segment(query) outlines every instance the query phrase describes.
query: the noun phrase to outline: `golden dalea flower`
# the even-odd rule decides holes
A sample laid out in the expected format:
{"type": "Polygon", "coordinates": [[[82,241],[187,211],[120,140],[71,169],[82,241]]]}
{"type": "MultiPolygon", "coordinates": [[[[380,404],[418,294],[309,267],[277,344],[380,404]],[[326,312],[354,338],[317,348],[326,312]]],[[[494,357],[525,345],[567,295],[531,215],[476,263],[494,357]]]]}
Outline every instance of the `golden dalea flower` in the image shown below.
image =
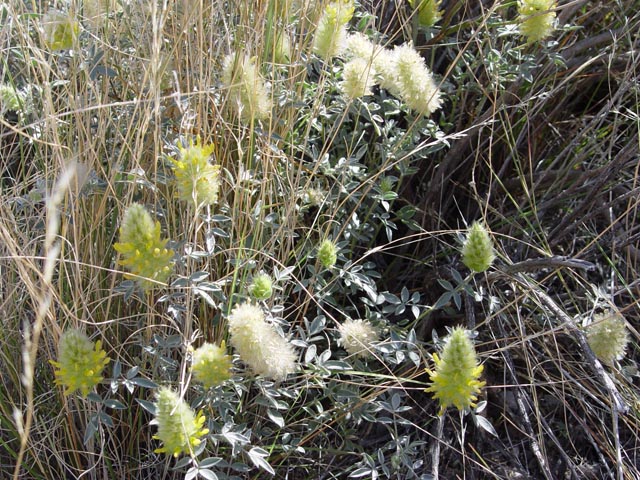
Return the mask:
{"type": "Polygon", "coordinates": [[[519,29],[521,34],[527,38],[528,43],[532,43],[543,39],[549,36],[553,31],[556,14],[554,10],[556,6],[555,0],[519,0],[518,5],[519,20],[520,24],[519,29]]]}
{"type": "Polygon", "coordinates": [[[369,61],[373,61],[378,53],[380,53],[383,49],[371,41],[368,36],[360,32],[354,32],[356,33],[349,34],[346,39],[344,50],[345,57],[348,59],[360,58],[369,61]]]}
{"type": "Polygon", "coordinates": [[[99,340],[94,344],[83,332],[76,329],[65,331],[60,339],[58,347],[58,361],[49,360],[51,364],[58,369],[54,372],[56,378],[55,384],[65,387],[64,395],[68,395],[79,388],[84,398],[98,384],[103,380],[102,371],[109,362],[99,340]]]}
{"type": "Polygon", "coordinates": [[[370,357],[372,345],[379,339],[379,332],[369,321],[361,319],[348,319],[337,327],[341,336],[340,341],[347,352],[351,355],[358,356],[363,358],[370,357]]]}
{"type": "Polygon", "coordinates": [[[203,426],[206,420],[201,411],[196,415],[191,407],[172,390],[162,386],[157,393],[155,418],[152,423],[157,425],[158,429],[157,433],[153,438],[161,441],[164,445],[154,451],[158,453],[166,453],[177,457],[181,454],[193,454],[193,448],[201,444],[201,437],[207,434],[209,430],[203,426]]]}
{"type": "Polygon", "coordinates": [[[230,341],[244,362],[252,369],[255,374],[260,375],[276,380],[284,380],[288,374],[293,373],[296,369],[297,356],[292,345],[279,335],[271,324],[266,323],[263,311],[259,306],[249,303],[244,303],[235,307],[228,319],[230,337],[230,341]]]}
{"type": "Polygon", "coordinates": [[[409,0],[409,4],[414,10],[418,9],[418,21],[421,26],[428,28],[433,26],[442,17],[442,13],[439,8],[441,2],[438,0],[409,0]]]}
{"type": "Polygon", "coordinates": [[[352,0],[337,0],[327,4],[318,22],[313,42],[312,51],[317,55],[324,60],[327,61],[333,57],[340,54],[345,47],[347,36],[346,24],[352,19],[355,9],[352,0]]]}
{"type": "Polygon", "coordinates": [[[0,114],[1,114],[7,111],[16,111],[21,110],[23,102],[22,94],[12,86],[7,84],[0,84],[0,114]]]}
{"type": "Polygon", "coordinates": [[[69,15],[58,11],[51,10],[42,17],[42,25],[44,33],[44,40],[46,45],[52,50],[72,49],[75,44],[79,35],[80,27],[79,22],[69,15]]]}
{"type": "Polygon", "coordinates": [[[268,274],[264,273],[260,273],[254,277],[252,283],[249,288],[249,291],[252,297],[257,300],[265,300],[269,299],[272,295],[273,291],[273,282],[271,278],[268,274]]]}
{"type": "Polygon", "coordinates": [[[389,58],[390,62],[384,70],[380,72],[383,77],[382,86],[389,89],[390,93],[397,96],[406,103],[408,107],[422,115],[428,116],[440,108],[442,103],[440,92],[424,59],[409,43],[395,47],[389,58]]]}
{"type": "Polygon", "coordinates": [[[369,61],[362,58],[355,58],[345,63],[343,70],[343,80],[340,84],[340,88],[345,96],[350,99],[353,99],[372,94],[372,88],[375,84],[375,70],[369,61]]]}
{"type": "Polygon", "coordinates": [[[318,247],[317,257],[320,263],[323,267],[328,269],[333,267],[337,261],[337,252],[338,250],[336,245],[333,241],[329,239],[325,239],[318,247]]]}
{"type": "Polygon", "coordinates": [[[172,272],[174,251],[166,248],[168,239],[161,239],[161,229],[159,221],[154,222],[147,210],[142,205],[135,203],[128,207],[125,212],[120,230],[120,242],[113,246],[123,257],[118,263],[128,269],[132,274],[125,274],[125,277],[135,279],[145,291],[151,289],[159,282],[165,283],[172,272]]]}
{"type": "Polygon", "coordinates": [[[604,363],[611,366],[615,361],[623,358],[625,354],[627,345],[629,341],[629,337],[624,317],[618,311],[611,311],[595,315],[592,322],[587,326],[587,340],[589,345],[596,356],[604,363]]]}
{"type": "Polygon", "coordinates": [[[196,208],[208,205],[212,205],[217,202],[220,183],[220,166],[211,164],[209,160],[214,150],[214,144],[203,145],[198,137],[195,143],[190,139],[188,147],[179,146],[179,159],[170,159],[174,173],[178,196],[184,202],[195,204],[196,208]]]}
{"type": "Polygon", "coordinates": [[[470,228],[462,248],[462,260],[465,265],[473,271],[478,273],[486,271],[492,264],[495,259],[495,254],[492,240],[486,228],[479,222],[474,222],[470,228]]]}
{"type": "Polygon", "coordinates": [[[435,366],[434,370],[425,369],[430,378],[431,386],[424,391],[433,393],[433,397],[439,401],[441,408],[441,414],[448,406],[454,406],[460,410],[468,409],[475,406],[477,395],[486,382],[478,380],[483,370],[483,366],[478,364],[478,359],[473,344],[464,329],[456,326],[446,340],[441,356],[435,353],[432,356],[435,366]]]}
{"type": "Polygon", "coordinates": [[[230,356],[226,352],[226,346],[223,340],[220,346],[209,343],[205,343],[195,350],[192,355],[192,365],[191,370],[195,379],[203,384],[205,388],[209,388],[218,385],[222,383],[231,377],[231,370],[232,364],[230,356]]]}
{"type": "Polygon", "coordinates": [[[228,91],[228,100],[230,104],[239,114],[242,121],[265,120],[271,115],[272,103],[267,91],[266,82],[260,74],[255,57],[251,58],[245,55],[231,54],[226,56],[223,62],[222,80],[228,91]]]}
{"type": "Polygon", "coordinates": [[[292,48],[290,38],[285,30],[279,30],[276,34],[274,49],[274,61],[279,64],[288,64],[292,58],[292,48]]]}

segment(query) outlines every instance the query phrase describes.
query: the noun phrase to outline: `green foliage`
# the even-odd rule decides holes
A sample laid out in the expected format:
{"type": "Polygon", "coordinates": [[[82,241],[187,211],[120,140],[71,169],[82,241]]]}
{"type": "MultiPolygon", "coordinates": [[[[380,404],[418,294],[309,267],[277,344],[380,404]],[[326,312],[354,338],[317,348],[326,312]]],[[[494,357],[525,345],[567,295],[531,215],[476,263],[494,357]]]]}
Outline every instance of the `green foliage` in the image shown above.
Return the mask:
{"type": "Polygon", "coordinates": [[[424,1],[396,11],[350,2],[123,2],[88,0],[79,8],[62,1],[59,14],[34,3],[12,2],[0,4],[4,51],[0,80],[0,153],[3,181],[0,193],[0,262],[4,333],[0,339],[0,477],[63,478],[69,475],[168,479],[323,478],[440,478],[499,476],[636,478],[639,465],[632,449],[640,429],[635,381],[637,297],[633,241],[637,227],[637,67],[629,58],[639,17],[627,1],[606,12],[576,4],[564,5],[557,26],[554,2],[483,5],[424,1]],[[611,323],[591,314],[617,304],[628,320],[611,323]],[[573,319],[587,316],[598,320],[581,331],[573,319]],[[91,329],[103,340],[95,344],[78,332],[91,329]],[[500,238],[500,264],[495,264],[494,238],[500,238]],[[478,219],[467,232],[459,228],[464,219],[478,219]],[[438,335],[450,331],[440,354],[438,335]]]}

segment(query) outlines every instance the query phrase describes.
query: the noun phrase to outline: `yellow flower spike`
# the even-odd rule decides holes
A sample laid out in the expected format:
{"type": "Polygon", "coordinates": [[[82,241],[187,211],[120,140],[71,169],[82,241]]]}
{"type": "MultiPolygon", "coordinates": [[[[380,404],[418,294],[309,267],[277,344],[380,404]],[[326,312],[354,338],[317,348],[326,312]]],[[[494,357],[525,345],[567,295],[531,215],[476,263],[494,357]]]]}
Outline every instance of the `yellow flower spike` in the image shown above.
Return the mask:
{"type": "Polygon", "coordinates": [[[346,46],[347,36],[346,24],[350,21],[356,8],[351,0],[342,1],[338,0],[330,3],[326,6],[318,22],[312,48],[314,53],[326,61],[341,53],[346,46]]]}
{"type": "Polygon", "coordinates": [[[441,408],[441,414],[450,406],[454,406],[460,410],[464,410],[474,407],[477,397],[485,383],[479,379],[484,367],[478,364],[478,359],[473,344],[463,328],[457,327],[451,333],[445,343],[441,357],[436,353],[432,354],[434,369],[425,369],[430,378],[431,385],[424,391],[433,393],[433,398],[439,401],[441,408]]]}
{"type": "Polygon", "coordinates": [[[52,10],[42,17],[42,24],[44,32],[44,40],[47,45],[52,51],[69,49],[73,48],[78,38],[80,30],[80,26],[79,22],[68,14],[52,10]]]}
{"type": "Polygon", "coordinates": [[[180,159],[171,159],[171,165],[174,172],[178,198],[185,202],[195,204],[196,208],[207,205],[212,205],[217,202],[220,183],[220,166],[210,164],[209,159],[213,153],[215,148],[213,144],[202,144],[200,138],[197,138],[195,143],[190,139],[188,147],[179,147],[180,159]]]}
{"type": "Polygon", "coordinates": [[[110,360],[102,348],[99,340],[94,344],[84,333],[76,329],[72,329],[65,332],[60,339],[58,347],[58,361],[49,360],[55,368],[55,384],[65,387],[64,396],[68,395],[79,389],[85,398],[93,388],[103,380],[102,371],[110,360]]]}
{"type": "Polygon", "coordinates": [[[554,10],[556,6],[555,0],[520,0],[518,3],[518,9],[520,26],[519,27],[520,33],[527,38],[528,43],[539,41],[549,36],[553,31],[556,14],[554,10]]]}
{"type": "Polygon", "coordinates": [[[120,242],[114,245],[115,250],[121,254],[120,264],[129,270],[132,274],[125,274],[125,277],[136,280],[144,290],[149,290],[156,286],[156,282],[166,282],[173,270],[173,250],[165,249],[168,239],[161,239],[161,227],[159,222],[154,222],[147,210],[142,205],[135,203],[128,207],[125,212],[120,230],[120,242]]]}
{"type": "Polygon", "coordinates": [[[153,438],[161,441],[164,445],[154,451],[158,453],[166,453],[177,457],[181,454],[192,454],[194,448],[201,444],[201,437],[209,433],[208,429],[204,428],[205,418],[201,411],[196,415],[191,407],[175,392],[163,386],[157,393],[156,410],[156,415],[153,423],[157,425],[158,431],[153,438]]]}
{"type": "Polygon", "coordinates": [[[442,13],[439,8],[441,2],[437,0],[409,0],[409,4],[414,10],[418,9],[418,20],[420,25],[427,28],[431,27],[441,19],[442,13]]]}

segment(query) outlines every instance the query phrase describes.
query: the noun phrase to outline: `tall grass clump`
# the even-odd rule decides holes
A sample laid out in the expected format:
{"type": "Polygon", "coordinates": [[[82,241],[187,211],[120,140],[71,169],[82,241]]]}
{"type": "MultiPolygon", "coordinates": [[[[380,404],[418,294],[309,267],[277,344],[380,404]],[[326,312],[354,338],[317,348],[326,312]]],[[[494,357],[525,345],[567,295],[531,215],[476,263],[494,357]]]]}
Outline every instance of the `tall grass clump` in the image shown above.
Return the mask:
{"type": "Polygon", "coordinates": [[[638,280],[638,170],[640,124],[637,45],[640,15],[634,2],[405,2],[129,2],[117,0],[42,3],[8,0],[0,10],[0,478],[33,479],[458,478],[638,478],[638,280]]]}

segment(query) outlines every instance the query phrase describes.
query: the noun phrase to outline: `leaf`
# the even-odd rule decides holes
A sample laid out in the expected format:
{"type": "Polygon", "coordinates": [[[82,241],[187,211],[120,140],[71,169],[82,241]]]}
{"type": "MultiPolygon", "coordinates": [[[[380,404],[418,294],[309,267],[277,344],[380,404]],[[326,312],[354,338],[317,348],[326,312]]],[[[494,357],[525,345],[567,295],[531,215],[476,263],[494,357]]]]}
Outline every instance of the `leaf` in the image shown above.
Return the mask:
{"type": "Polygon", "coordinates": [[[483,416],[478,415],[474,415],[474,419],[476,424],[483,429],[492,435],[497,438],[499,436],[498,435],[495,429],[492,424],[488,419],[483,416]]]}
{"type": "Polygon", "coordinates": [[[220,463],[223,459],[219,457],[208,457],[199,462],[199,467],[202,468],[207,468],[215,466],[220,463]]]}
{"type": "Polygon", "coordinates": [[[198,283],[208,278],[209,274],[208,272],[204,271],[198,271],[189,276],[189,280],[194,283],[198,283]]]}
{"type": "Polygon", "coordinates": [[[322,315],[320,315],[314,319],[309,327],[309,336],[312,336],[320,332],[324,329],[326,322],[326,317],[322,315]]]}
{"type": "Polygon", "coordinates": [[[207,469],[200,469],[198,472],[199,476],[206,479],[207,480],[218,480],[218,476],[212,471],[207,469]]]}
{"type": "Polygon", "coordinates": [[[348,478],[361,478],[369,475],[373,473],[373,472],[370,468],[366,467],[360,467],[351,473],[348,478]]]}
{"type": "Polygon", "coordinates": [[[192,467],[186,472],[185,476],[185,480],[192,480],[198,476],[198,468],[196,467],[192,467]]]}
{"type": "Polygon", "coordinates": [[[150,380],[140,377],[136,377],[138,378],[133,378],[130,380],[133,384],[143,388],[158,388],[158,385],[154,382],[150,380]]]}
{"type": "Polygon", "coordinates": [[[117,400],[113,399],[105,399],[102,404],[106,406],[106,407],[114,409],[123,410],[127,408],[123,403],[117,400]]]}
{"type": "Polygon", "coordinates": [[[270,455],[267,451],[259,447],[254,447],[249,451],[247,453],[253,464],[259,468],[261,468],[266,471],[275,476],[275,472],[268,462],[264,459],[270,455]]]}
{"type": "Polygon", "coordinates": [[[277,411],[270,409],[268,409],[267,413],[269,417],[278,427],[282,428],[285,426],[285,422],[281,414],[277,411]]]}
{"type": "Polygon", "coordinates": [[[310,363],[312,362],[316,355],[317,349],[316,345],[310,344],[305,353],[304,362],[306,363],[310,363]]]}
{"type": "Polygon", "coordinates": [[[344,361],[336,360],[330,360],[332,361],[327,361],[323,363],[324,367],[331,371],[347,371],[352,370],[352,368],[350,364],[344,361]]]}
{"type": "Polygon", "coordinates": [[[447,305],[450,301],[452,297],[452,292],[448,291],[444,293],[443,293],[437,301],[433,306],[432,308],[435,310],[439,309],[447,305]]]}
{"type": "Polygon", "coordinates": [[[156,413],[156,408],[154,403],[144,400],[136,398],[135,400],[141,405],[141,407],[153,415],[157,414],[156,413]]]}

